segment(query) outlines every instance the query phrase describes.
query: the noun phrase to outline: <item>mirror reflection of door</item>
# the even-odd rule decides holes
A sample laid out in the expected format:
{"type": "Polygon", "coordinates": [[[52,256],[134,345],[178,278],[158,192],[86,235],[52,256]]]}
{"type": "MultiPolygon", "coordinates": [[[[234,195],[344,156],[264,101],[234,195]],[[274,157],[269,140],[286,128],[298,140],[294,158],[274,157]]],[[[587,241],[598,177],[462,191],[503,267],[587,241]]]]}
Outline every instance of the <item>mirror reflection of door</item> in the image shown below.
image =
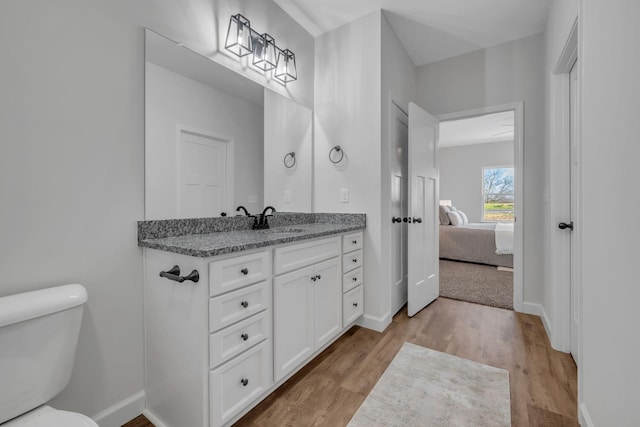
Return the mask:
{"type": "Polygon", "coordinates": [[[233,193],[232,183],[233,169],[233,163],[229,161],[231,152],[230,141],[214,137],[187,132],[183,130],[180,133],[180,140],[179,189],[177,202],[179,217],[184,218],[197,218],[218,216],[223,212],[229,212],[234,202],[229,198],[233,193]]]}

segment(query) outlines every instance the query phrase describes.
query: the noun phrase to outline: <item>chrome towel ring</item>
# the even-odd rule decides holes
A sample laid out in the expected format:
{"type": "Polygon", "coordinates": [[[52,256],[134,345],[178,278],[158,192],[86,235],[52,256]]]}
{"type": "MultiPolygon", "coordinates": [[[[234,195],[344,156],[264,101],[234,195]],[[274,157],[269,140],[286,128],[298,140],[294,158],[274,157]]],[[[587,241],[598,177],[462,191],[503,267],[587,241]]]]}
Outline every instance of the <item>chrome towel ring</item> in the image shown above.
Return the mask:
{"type": "Polygon", "coordinates": [[[296,161],[295,152],[288,152],[284,157],[283,162],[285,167],[288,168],[292,168],[296,163],[296,161]]]}
{"type": "Polygon", "coordinates": [[[333,164],[337,164],[339,163],[343,160],[344,156],[344,150],[338,145],[336,145],[330,150],[329,155],[329,159],[333,164]]]}

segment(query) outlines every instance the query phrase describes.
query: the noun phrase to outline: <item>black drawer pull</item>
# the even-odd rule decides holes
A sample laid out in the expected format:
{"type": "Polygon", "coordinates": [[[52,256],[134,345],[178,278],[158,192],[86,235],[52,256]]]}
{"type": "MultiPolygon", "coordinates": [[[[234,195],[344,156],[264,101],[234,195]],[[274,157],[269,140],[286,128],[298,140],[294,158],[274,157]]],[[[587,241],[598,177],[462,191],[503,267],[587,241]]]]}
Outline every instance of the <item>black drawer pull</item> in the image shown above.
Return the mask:
{"type": "Polygon", "coordinates": [[[357,307],[358,305],[357,301],[356,303],[355,301],[353,304],[354,307],[357,307]]]}
{"type": "Polygon", "coordinates": [[[357,240],[353,240],[352,243],[354,245],[358,244],[357,243],[357,240]]]}
{"type": "Polygon", "coordinates": [[[315,277],[319,280],[321,279],[321,275],[319,274],[315,277]]]}
{"type": "Polygon", "coordinates": [[[317,280],[317,276],[312,276],[310,279],[315,282],[317,280]]]}
{"type": "Polygon", "coordinates": [[[249,304],[248,301],[243,301],[242,300],[241,305],[243,308],[247,308],[249,304]]]}
{"type": "Polygon", "coordinates": [[[195,283],[199,282],[199,274],[197,270],[193,270],[189,275],[185,276],[180,276],[180,269],[178,265],[176,265],[167,271],[161,271],[159,275],[164,278],[181,283],[185,281],[191,281],[195,283]]]}
{"type": "Polygon", "coordinates": [[[353,264],[354,263],[357,263],[359,261],[356,259],[352,259],[353,264]]]}
{"type": "Polygon", "coordinates": [[[353,282],[357,282],[358,280],[358,278],[357,277],[353,277],[352,280],[353,282]]]}
{"type": "Polygon", "coordinates": [[[249,381],[249,380],[244,378],[240,381],[242,385],[243,386],[247,387],[246,386],[248,385],[249,381]]]}
{"type": "Polygon", "coordinates": [[[246,333],[243,333],[241,336],[241,337],[243,341],[247,341],[249,337],[250,336],[246,333]]]}
{"type": "Polygon", "coordinates": [[[249,272],[248,268],[243,268],[242,270],[241,268],[241,272],[243,275],[247,275],[249,272]]]}

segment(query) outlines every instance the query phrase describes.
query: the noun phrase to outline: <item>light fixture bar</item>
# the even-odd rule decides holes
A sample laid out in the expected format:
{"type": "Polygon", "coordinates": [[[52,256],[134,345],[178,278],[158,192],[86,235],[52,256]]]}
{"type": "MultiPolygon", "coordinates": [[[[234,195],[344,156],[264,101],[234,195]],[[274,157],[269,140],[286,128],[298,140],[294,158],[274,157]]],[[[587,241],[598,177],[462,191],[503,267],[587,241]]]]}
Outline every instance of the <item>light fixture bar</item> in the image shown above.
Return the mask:
{"type": "Polygon", "coordinates": [[[284,84],[297,80],[297,71],[295,58],[295,54],[288,49],[282,49],[277,46],[273,37],[266,33],[261,34],[250,27],[250,21],[241,14],[231,15],[225,46],[226,49],[239,57],[243,57],[253,53],[252,65],[264,72],[274,70],[273,77],[280,82],[284,84]]]}

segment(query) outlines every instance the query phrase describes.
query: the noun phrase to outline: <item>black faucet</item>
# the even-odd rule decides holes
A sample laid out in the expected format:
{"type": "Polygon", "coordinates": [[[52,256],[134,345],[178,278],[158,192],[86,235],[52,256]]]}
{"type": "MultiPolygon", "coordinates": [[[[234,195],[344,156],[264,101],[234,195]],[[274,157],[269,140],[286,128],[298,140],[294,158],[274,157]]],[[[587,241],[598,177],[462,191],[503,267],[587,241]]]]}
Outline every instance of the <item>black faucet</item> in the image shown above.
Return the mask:
{"type": "Polygon", "coordinates": [[[272,213],[276,212],[275,208],[271,206],[267,206],[260,215],[260,218],[258,223],[256,224],[254,221],[254,229],[268,229],[269,227],[268,221],[268,217],[273,215],[267,215],[268,210],[272,210],[272,213]]]}
{"type": "Polygon", "coordinates": [[[238,213],[241,210],[245,212],[243,213],[247,216],[251,216],[250,214],[244,206],[241,205],[237,207],[236,210],[238,213]]]}

